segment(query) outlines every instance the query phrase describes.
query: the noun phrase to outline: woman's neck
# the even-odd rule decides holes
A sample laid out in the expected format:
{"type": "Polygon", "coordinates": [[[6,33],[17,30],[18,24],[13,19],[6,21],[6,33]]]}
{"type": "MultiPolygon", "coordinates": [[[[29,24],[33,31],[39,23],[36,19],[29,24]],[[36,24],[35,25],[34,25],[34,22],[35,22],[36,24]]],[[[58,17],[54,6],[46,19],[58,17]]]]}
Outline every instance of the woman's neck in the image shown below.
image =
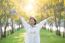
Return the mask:
{"type": "Polygon", "coordinates": [[[33,28],[35,25],[31,24],[30,24],[33,28]]]}

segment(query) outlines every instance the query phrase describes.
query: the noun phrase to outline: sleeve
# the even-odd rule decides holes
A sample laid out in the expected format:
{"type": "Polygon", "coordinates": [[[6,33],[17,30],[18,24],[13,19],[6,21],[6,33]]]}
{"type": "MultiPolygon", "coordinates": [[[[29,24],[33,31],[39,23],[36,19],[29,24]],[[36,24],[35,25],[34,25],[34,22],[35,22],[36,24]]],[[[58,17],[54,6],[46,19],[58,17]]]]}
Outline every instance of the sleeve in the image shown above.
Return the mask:
{"type": "Polygon", "coordinates": [[[46,18],[44,21],[43,19],[40,23],[36,24],[36,28],[40,30],[44,25],[46,22],[46,18]]]}
{"type": "Polygon", "coordinates": [[[40,30],[44,25],[47,21],[49,19],[53,17],[50,17],[46,19],[41,21],[40,23],[36,24],[36,28],[40,30]]]}
{"type": "Polygon", "coordinates": [[[20,17],[21,20],[23,25],[26,30],[30,28],[30,25],[25,21],[23,17],[20,17]]]}

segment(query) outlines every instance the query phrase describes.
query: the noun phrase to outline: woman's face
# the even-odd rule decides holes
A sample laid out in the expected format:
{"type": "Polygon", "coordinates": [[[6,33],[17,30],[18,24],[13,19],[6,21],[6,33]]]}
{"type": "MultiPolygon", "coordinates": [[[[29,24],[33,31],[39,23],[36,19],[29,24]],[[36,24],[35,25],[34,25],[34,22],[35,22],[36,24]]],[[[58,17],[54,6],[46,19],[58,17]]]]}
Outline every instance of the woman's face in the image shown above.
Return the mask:
{"type": "Polygon", "coordinates": [[[35,22],[33,18],[32,17],[29,21],[30,24],[33,25],[35,24],[35,22]]]}

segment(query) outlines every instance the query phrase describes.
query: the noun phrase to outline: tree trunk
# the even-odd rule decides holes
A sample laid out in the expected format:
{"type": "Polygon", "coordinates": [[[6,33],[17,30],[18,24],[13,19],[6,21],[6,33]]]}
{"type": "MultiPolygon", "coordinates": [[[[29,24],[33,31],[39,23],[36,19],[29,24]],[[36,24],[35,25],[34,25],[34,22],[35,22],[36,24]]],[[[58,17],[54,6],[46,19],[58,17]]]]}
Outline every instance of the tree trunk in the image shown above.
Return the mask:
{"type": "Polygon", "coordinates": [[[8,25],[8,18],[6,17],[5,25],[4,30],[4,37],[6,37],[6,29],[8,25]]]}
{"type": "Polygon", "coordinates": [[[0,25],[0,34],[2,40],[3,34],[2,29],[2,25],[0,25]]]}
{"type": "Polygon", "coordinates": [[[13,20],[12,18],[12,23],[11,28],[12,26],[12,32],[10,33],[14,33],[13,21],[13,20]]]}
{"type": "Polygon", "coordinates": [[[59,17],[58,24],[58,28],[56,32],[56,34],[60,36],[61,35],[60,32],[60,27],[61,19],[60,18],[62,17],[59,17]]]}
{"type": "Polygon", "coordinates": [[[5,25],[4,32],[4,37],[6,37],[6,31],[7,25],[5,25]]]}
{"type": "Polygon", "coordinates": [[[20,28],[20,22],[19,24],[19,30],[20,28]]]}
{"type": "Polygon", "coordinates": [[[5,25],[4,32],[4,37],[6,37],[6,29],[8,25],[8,20],[7,20],[5,25]]]}
{"type": "Polygon", "coordinates": [[[57,15],[57,13],[58,12],[54,11],[55,21],[55,25],[57,29],[56,31],[56,35],[60,35],[59,32],[58,28],[57,17],[56,19],[57,15]]]}
{"type": "Polygon", "coordinates": [[[53,25],[54,24],[50,23],[50,28],[51,26],[50,31],[50,32],[54,31],[52,29],[53,25]]]}
{"type": "Polygon", "coordinates": [[[63,37],[65,37],[65,19],[64,22],[64,26],[63,37]]]}
{"type": "Polygon", "coordinates": [[[58,20],[59,18],[58,23],[58,30],[57,31],[59,32],[56,34],[60,36],[61,34],[60,35],[60,30],[61,18],[61,13],[57,14],[59,15],[58,20]]]}

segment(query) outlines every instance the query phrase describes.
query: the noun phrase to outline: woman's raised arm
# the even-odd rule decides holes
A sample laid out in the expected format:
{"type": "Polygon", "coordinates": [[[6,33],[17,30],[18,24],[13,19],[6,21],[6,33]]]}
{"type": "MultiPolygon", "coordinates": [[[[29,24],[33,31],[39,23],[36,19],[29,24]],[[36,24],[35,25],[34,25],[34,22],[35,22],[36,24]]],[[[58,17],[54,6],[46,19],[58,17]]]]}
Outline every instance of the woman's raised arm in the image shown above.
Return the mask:
{"type": "Polygon", "coordinates": [[[40,30],[44,25],[47,21],[50,17],[51,18],[50,16],[49,18],[45,19],[40,22],[41,23],[36,24],[36,28],[40,30]]]}
{"type": "Polygon", "coordinates": [[[28,30],[31,26],[29,25],[31,24],[29,24],[25,21],[23,17],[20,17],[20,21],[21,20],[24,27],[24,28],[28,30]]]}
{"type": "Polygon", "coordinates": [[[36,25],[35,27],[40,30],[44,25],[46,21],[46,19],[37,24],[36,25]]]}

